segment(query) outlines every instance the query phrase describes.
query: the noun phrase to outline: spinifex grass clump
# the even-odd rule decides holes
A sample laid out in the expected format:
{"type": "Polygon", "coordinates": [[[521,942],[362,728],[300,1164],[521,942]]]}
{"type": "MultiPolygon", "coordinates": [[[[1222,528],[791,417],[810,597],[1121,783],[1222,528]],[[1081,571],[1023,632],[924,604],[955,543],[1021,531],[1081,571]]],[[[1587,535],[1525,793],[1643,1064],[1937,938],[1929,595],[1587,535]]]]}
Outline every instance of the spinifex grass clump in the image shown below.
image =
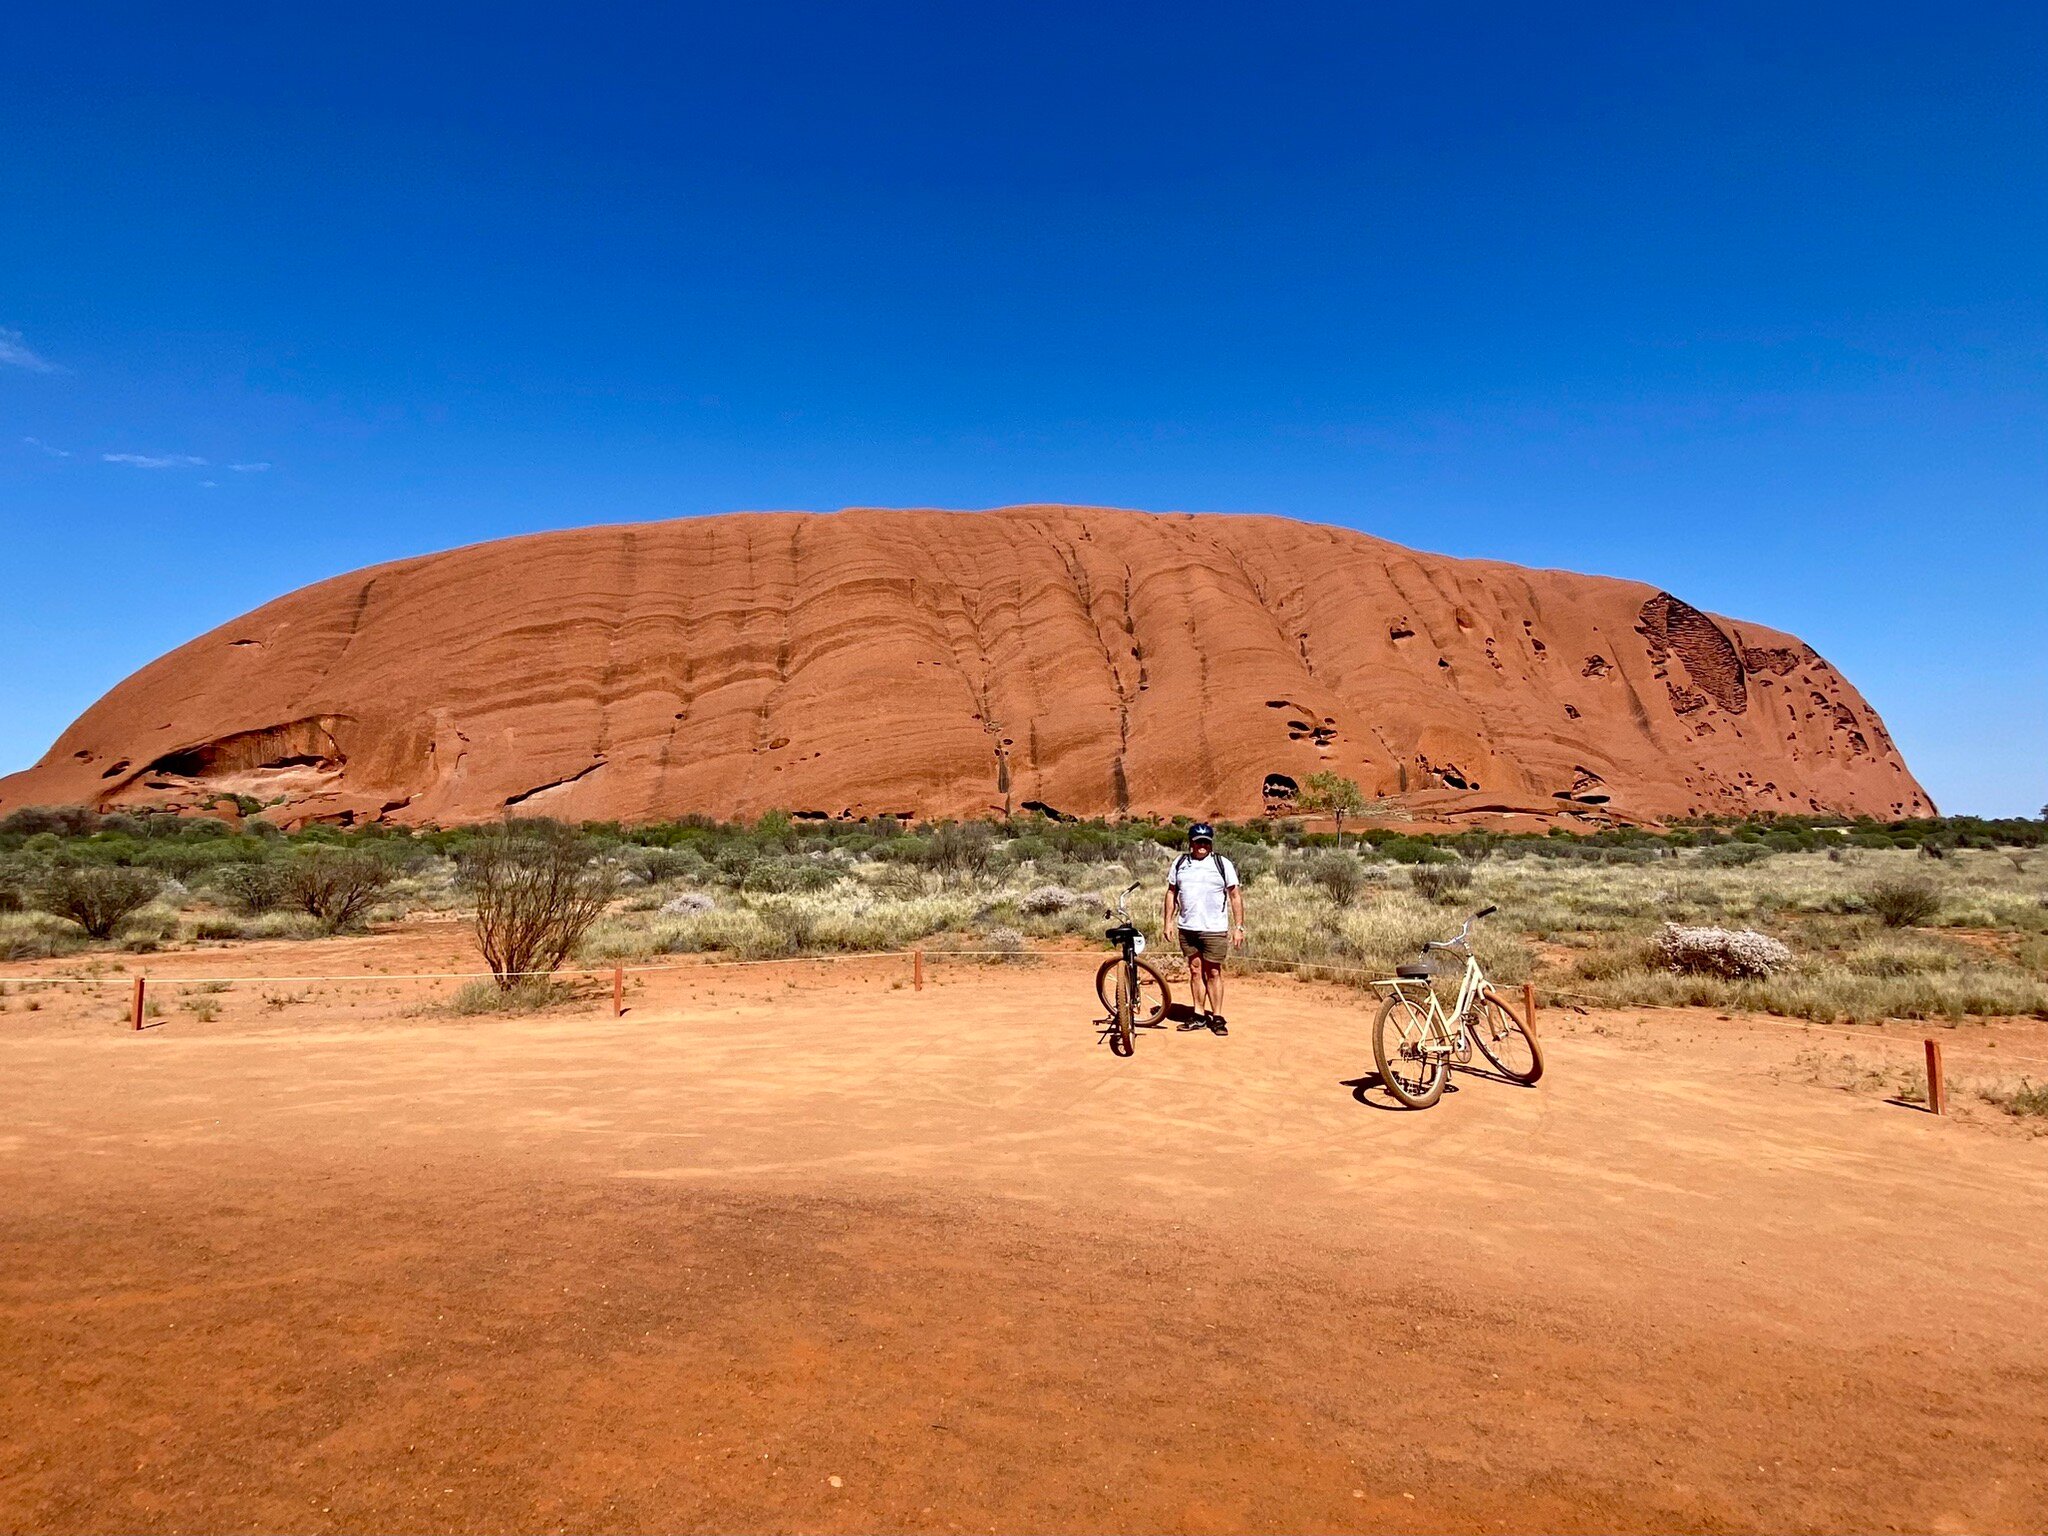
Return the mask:
{"type": "Polygon", "coordinates": [[[1931,921],[1941,910],[1941,897],[1933,886],[1922,880],[1895,880],[1881,881],[1871,888],[1865,899],[1869,908],[1886,927],[1916,927],[1931,921]]]}

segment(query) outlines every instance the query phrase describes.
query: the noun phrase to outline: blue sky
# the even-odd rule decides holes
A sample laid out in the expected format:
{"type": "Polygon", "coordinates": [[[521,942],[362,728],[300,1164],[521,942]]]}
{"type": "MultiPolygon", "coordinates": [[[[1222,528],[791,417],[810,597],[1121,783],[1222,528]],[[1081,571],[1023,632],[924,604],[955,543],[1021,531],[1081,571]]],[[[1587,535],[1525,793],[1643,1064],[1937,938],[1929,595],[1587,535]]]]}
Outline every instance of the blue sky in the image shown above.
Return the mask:
{"type": "Polygon", "coordinates": [[[1351,525],[1422,548],[1633,577],[1808,638],[1870,696],[1944,809],[2031,814],[2048,796],[2048,11],[2038,6],[1153,7],[1105,5],[593,7],[47,7],[11,14],[0,116],[0,583],[0,771],[26,765],[96,696],[160,652],[291,587],[369,562],[529,530],[740,509],[1061,501],[1284,514],[1351,525]]]}

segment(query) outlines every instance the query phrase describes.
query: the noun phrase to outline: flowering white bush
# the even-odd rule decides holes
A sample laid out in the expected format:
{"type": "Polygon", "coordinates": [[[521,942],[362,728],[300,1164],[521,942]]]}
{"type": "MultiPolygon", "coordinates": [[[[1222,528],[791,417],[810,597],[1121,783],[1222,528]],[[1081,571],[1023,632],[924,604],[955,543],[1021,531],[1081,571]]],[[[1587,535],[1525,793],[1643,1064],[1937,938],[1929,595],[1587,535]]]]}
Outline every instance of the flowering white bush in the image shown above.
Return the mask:
{"type": "Polygon", "coordinates": [[[679,894],[664,902],[659,909],[664,916],[691,916],[711,911],[716,904],[713,898],[705,893],[692,891],[679,894]]]}
{"type": "Polygon", "coordinates": [[[1791,962],[1791,953],[1785,944],[1753,930],[1733,930],[1715,927],[1687,927],[1667,922],[1657,937],[1654,948],[1659,962],[1671,971],[1736,979],[1767,977],[1791,962]]]}
{"type": "Polygon", "coordinates": [[[1017,903],[1019,910],[1031,915],[1040,916],[1055,915],[1082,902],[1084,898],[1064,886],[1049,884],[1036,888],[1019,898],[1017,903]]]}

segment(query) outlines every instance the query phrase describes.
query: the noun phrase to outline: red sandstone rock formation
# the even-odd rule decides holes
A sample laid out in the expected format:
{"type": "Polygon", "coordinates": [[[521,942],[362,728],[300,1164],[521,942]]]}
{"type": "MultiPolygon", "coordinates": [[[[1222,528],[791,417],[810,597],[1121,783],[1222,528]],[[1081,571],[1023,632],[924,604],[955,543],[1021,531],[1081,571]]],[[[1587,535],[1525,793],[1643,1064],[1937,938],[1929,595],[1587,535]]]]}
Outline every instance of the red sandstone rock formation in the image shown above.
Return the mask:
{"type": "Polygon", "coordinates": [[[880,510],[724,516],[521,537],[375,567],[291,593],[153,662],[90,708],[35,767],[0,781],[0,811],[30,803],[193,807],[232,793],[274,804],[273,819],[456,823],[512,813],[639,821],[684,813],[963,816],[1042,806],[1069,815],[1254,814],[1284,807],[1307,774],[1333,768],[1422,821],[1627,818],[1758,811],[1923,815],[1934,810],[1868,704],[1812,649],[1785,634],[1711,616],[1640,584],[1417,553],[1353,531],[1271,518],[1032,506],[979,513],[880,510]]]}

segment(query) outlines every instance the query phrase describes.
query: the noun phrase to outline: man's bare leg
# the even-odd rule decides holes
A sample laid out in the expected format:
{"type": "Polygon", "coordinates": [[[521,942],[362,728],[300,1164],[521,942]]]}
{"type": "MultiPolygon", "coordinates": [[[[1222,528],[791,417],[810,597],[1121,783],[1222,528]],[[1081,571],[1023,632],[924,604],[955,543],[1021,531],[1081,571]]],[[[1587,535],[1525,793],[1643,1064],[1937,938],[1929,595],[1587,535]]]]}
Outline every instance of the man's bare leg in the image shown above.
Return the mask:
{"type": "Polygon", "coordinates": [[[1224,967],[1220,964],[1204,960],[1202,963],[1205,974],[1206,991],[1209,1001],[1208,1011],[1221,1016],[1223,1009],[1224,985],[1224,967]]]}

